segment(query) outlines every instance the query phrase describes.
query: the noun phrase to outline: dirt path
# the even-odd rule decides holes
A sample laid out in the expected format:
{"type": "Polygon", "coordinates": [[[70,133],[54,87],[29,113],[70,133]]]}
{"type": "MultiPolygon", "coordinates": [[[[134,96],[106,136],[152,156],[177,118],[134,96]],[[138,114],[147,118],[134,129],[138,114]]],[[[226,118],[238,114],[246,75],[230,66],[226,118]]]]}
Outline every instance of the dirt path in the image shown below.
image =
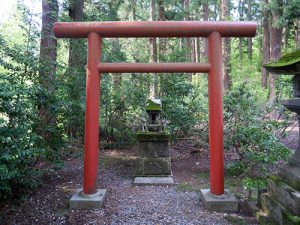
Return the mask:
{"type": "Polygon", "coordinates": [[[18,206],[7,205],[1,210],[0,223],[4,225],[14,224],[19,225],[24,224],[28,225],[33,224],[124,224],[132,225],[137,224],[176,224],[180,225],[193,224],[201,224],[205,225],[212,224],[256,224],[252,218],[247,216],[244,212],[233,214],[210,212],[204,209],[199,199],[198,188],[201,184],[195,175],[199,171],[207,169],[207,156],[193,155],[188,154],[183,157],[177,157],[172,164],[176,186],[170,187],[133,187],[132,181],[134,154],[132,150],[128,149],[123,151],[105,151],[105,158],[102,151],[101,162],[101,170],[99,176],[98,187],[108,189],[108,195],[105,201],[103,208],[94,210],[68,210],[68,202],[74,190],[82,186],[82,174],[83,168],[81,159],[75,159],[67,161],[65,167],[44,177],[43,185],[32,194],[18,206]]]}

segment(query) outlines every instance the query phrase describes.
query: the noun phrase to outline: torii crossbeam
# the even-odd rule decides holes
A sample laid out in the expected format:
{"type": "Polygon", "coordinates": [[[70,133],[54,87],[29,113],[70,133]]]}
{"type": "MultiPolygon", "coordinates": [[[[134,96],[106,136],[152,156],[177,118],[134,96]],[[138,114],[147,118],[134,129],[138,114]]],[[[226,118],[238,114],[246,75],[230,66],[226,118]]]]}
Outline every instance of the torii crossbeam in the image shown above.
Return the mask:
{"type": "MultiPolygon", "coordinates": [[[[223,130],[223,108],[222,97],[223,93],[222,56],[222,48],[221,37],[251,37],[255,36],[256,30],[256,22],[227,22],[223,21],[217,22],[187,21],[143,21],[136,22],[120,21],[116,22],[63,22],[54,24],[54,32],[56,37],[61,38],[88,38],[88,44],[87,71],[86,82],[86,103],[85,126],[84,159],[84,183],[82,196],[86,196],[90,197],[97,194],[98,154],[99,132],[99,109],[100,87],[100,77],[101,73],[189,73],[208,73],[209,115],[209,135],[210,157],[210,191],[207,193],[202,192],[204,204],[208,208],[215,209],[213,205],[211,208],[207,201],[206,195],[217,200],[227,197],[224,188],[223,130]],[[163,38],[174,37],[208,37],[208,63],[101,63],[101,38],[112,38],[113,37],[159,37],[163,38]]],[[[87,206],[82,206],[74,205],[75,208],[98,207],[99,205],[90,204],[87,206]]],[[[226,202],[223,207],[217,209],[225,210],[228,205],[226,202]]]]}

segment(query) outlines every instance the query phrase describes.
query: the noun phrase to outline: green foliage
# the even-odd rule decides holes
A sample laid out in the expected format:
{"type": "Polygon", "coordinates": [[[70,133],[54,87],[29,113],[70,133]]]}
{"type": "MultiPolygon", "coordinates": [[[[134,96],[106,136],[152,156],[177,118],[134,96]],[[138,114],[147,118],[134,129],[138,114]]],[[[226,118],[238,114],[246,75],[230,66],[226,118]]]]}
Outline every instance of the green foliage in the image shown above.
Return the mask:
{"type": "MultiPolygon", "coordinates": [[[[35,32],[31,30],[26,30],[30,34],[27,36],[27,45],[16,43],[15,44],[9,43],[0,35],[0,53],[1,57],[0,64],[0,199],[5,199],[16,193],[23,187],[32,187],[36,186],[35,177],[37,174],[34,167],[38,158],[44,151],[35,144],[39,141],[39,137],[34,130],[37,116],[36,107],[36,94],[38,90],[36,82],[38,67],[38,59],[36,53],[36,43],[34,38],[35,32]]],[[[22,29],[26,29],[26,25],[22,29]]]]}
{"type": "Polygon", "coordinates": [[[247,188],[260,186],[262,181],[270,172],[270,165],[274,165],[280,160],[286,160],[290,153],[290,151],[282,144],[278,140],[275,135],[277,130],[286,125],[285,123],[268,119],[271,113],[268,108],[261,106],[259,101],[249,90],[246,84],[242,84],[226,94],[224,101],[224,107],[225,111],[224,115],[225,125],[225,149],[234,148],[240,157],[240,162],[234,165],[230,168],[230,172],[237,168],[245,177],[245,186],[247,188]]]}

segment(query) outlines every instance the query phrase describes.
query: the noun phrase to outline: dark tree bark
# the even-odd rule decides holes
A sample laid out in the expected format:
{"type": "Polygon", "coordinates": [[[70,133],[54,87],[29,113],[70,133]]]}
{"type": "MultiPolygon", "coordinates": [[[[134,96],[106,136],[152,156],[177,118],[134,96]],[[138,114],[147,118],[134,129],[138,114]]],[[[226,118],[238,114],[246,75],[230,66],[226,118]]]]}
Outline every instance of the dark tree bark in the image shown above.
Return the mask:
{"type": "MultiPolygon", "coordinates": [[[[150,62],[152,63],[156,63],[157,61],[157,45],[156,38],[149,38],[150,50],[150,62]]],[[[151,82],[150,91],[150,98],[157,98],[158,96],[158,75],[155,73],[152,74],[153,80],[152,84],[151,82]]],[[[154,21],[155,19],[155,0],[151,0],[150,9],[150,21],[154,21]]]]}
{"type": "Polygon", "coordinates": [[[289,25],[286,25],[283,30],[284,39],[283,40],[283,45],[284,49],[288,48],[288,41],[290,29],[289,30],[289,25]]]}
{"type": "MultiPolygon", "coordinates": [[[[244,20],[243,15],[244,17],[244,7],[243,0],[239,0],[238,8],[239,10],[238,9],[239,13],[239,20],[242,21],[244,20]]],[[[239,39],[239,55],[240,63],[242,63],[243,57],[243,39],[241,36],[239,39]]]]}
{"type": "MultiPolygon", "coordinates": [[[[247,38],[248,46],[248,56],[250,60],[252,60],[253,50],[252,46],[253,48],[252,38],[250,37],[247,38]]],[[[251,2],[253,1],[249,0],[247,2],[248,6],[247,7],[247,17],[248,21],[251,21],[252,19],[252,4],[251,2]]]]}
{"type": "Polygon", "coordinates": [[[55,115],[51,101],[52,96],[55,90],[56,59],[57,57],[57,42],[54,36],[53,29],[53,24],[57,21],[58,15],[58,4],[56,0],[42,0],[42,28],[41,32],[40,53],[40,62],[39,81],[41,86],[44,90],[46,92],[43,97],[39,102],[38,108],[40,120],[41,122],[38,127],[38,132],[41,136],[47,140],[51,139],[51,133],[49,127],[54,127],[56,124],[56,120],[55,115]]]}
{"type": "MultiPolygon", "coordinates": [[[[268,3],[268,0],[264,0],[265,6],[263,12],[263,64],[266,64],[270,59],[270,23],[269,21],[270,13],[267,7],[268,3]]],[[[263,66],[262,70],[262,74],[261,83],[262,87],[267,87],[268,73],[267,71],[263,66]]]]}
{"type": "MultiPolygon", "coordinates": [[[[275,25],[278,20],[282,14],[282,10],[283,0],[272,0],[272,4],[276,4],[276,8],[272,11],[272,17],[271,38],[271,44],[270,42],[271,47],[271,51],[270,55],[272,61],[278,60],[281,56],[282,38],[283,27],[281,26],[275,25]]],[[[270,102],[274,102],[276,96],[275,89],[275,76],[271,73],[270,72],[269,79],[269,86],[270,90],[269,97],[270,102]]]]}
{"type": "MultiPolygon", "coordinates": [[[[209,8],[208,1],[204,1],[202,7],[203,7],[202,9],[202,13],[203,21],[208,21],[209,19],[209,8]]],[[[203,52],[205,57],[207,57],[208,53],[208,43],[207,38],[203,38],[203,52]]]]}
{"type": "MultiPolygon", "coordinates": [[[[159,44],[158,49],[159,53],[157,58],[159,59],[156,61],[162,62],[165,55],[166,54],[167,46],[166,38],[159,38],[159,44]]],[[[164,0],[158,0],[158,20],[160,21],[164,21],[166,20],[165,9],[165,4],[164,0]]],[[[166,74],[159,74],[159,76],[161,80],[165,80],[166,78],[166,74]]],[[[164,94],[164,90],[162,89],[159,90],[159,95],[162,97],[164,94]]]]}
{"type": "MultiPolygon", "coordinates": [[[[82,57],[84,51],[83,40],[79,39],[70,39],[69,56],[68,65],[69,63],[69,68],[75,69],[82,71],[84,70],[85,64],[86,62],[85,57],[82,57]]],[[[82,21],[83,19],[83,0],[70,0],[69,3],[69,7],[68,9],[70,18],[74,21],[82,21]]]]}
{"type": "MultiPolygon", "coordinates": [[[[132,21],[135,21],[136,19],[136,1],[135,0],[131,0],[130,2],[131,10],[132,15],[131,16],[132,21]]],[[[152,0],[151,3],[152,5],[152,0]]]]}
{"type": "MultiPolygon", "coordinates": [[[[229,38],[223,38],[223,72],[224,76],[223,80],[224,84],[224,90],[229,90],[231,87],[231,79],[230,75],[231,69],[230,57],[231,53],[231,39],[229,38]]],[[[222,20],[228,20],[229,14],[229,6],[230,0],[222,0],[221,3],[222,10],[221,11],[222,20]]]]}
{"type": "MultiPolygon", "coordinates": [[[[72,115],[68,117],[68,124],[66,125],[66,129],[69,136],[75,137],[82,134],[79,133],[83,128],[84,125],[82,120],[72,118],[72,116],[81,113],[82,116],[84,112],[78,103],[80,102],[82,92],[86,89],[82,83],[84,82],[84,78],[86,61],[86,53],[85,40],[81,39],[69,39],[69,50],[68,69],[66,73],[66,78],[68,82],[68,92],[69,100],[72,106],[70,108],[70,115],[72,115]]],[[[83,16],[84,0],[69,0],[69,4],[68,9],[69,15],[72,21],[83,21],[83,16]]]]}
{"type": "MultiPolygon", "coordinates": [[[[186,21],[190,21],[190,1],[188,0],[183,0],[184,8],[183,6],[184,10],[184,20],[186,21]]],[[[186,38],[186,57],[189,62],[192,58],[192,49],[191,38],[186,38]]],[[[192,81],[192,74],[191,72],[188,76],[188,79],[191,83],[192,81]]]]}
{"type": "Polygon", "coordinates": [[[297,48],[300,48],[300,18],[298,18],[296,24],[297,22],[296,31],[296,44],[297,48]]]}

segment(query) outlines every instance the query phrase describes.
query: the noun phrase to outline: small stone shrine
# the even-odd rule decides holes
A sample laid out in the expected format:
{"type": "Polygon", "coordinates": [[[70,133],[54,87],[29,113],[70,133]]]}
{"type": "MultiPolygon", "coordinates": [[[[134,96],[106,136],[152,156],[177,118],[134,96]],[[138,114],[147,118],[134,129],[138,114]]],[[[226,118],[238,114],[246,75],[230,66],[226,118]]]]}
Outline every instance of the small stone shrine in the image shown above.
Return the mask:
{"type": "Polygon", "coordinates": [[[161,99],[149,99],[146,106],[147,118],[142,120],[142,131],[137,132],[137,146],[136,144],[137,158],[135,168],[135,176],[134,185],[170,185],[174,184],[171,171],[171,159],[170,155],[169,144],[170,134],[166,130],[166,120],[161,119],[160,115],[162,108],[161,99]]]}
{"type": "MultiPolygon", "coordinates": [[[[299,143],[300,137],[299,135],[298,147],[289,161],[279,172],[279,176],[275,176],[268,180],[268,187],[267,192],[260,195],[258,205],[262,210],[257,212],[256,216],[259,222],[263,222],[265,224],[296,225],[300,225],[300,141],[299,143]]],[[[282,100],[281,103],[288,109],[297,114],[298,124],[300,127],[300,49],[285,55],[276,62],[267,64],[264,67],[269,71],[273,73],[286,75],[291,74],[295,76],[292,78],[293,83],[294,99],[282,100]]]]}

